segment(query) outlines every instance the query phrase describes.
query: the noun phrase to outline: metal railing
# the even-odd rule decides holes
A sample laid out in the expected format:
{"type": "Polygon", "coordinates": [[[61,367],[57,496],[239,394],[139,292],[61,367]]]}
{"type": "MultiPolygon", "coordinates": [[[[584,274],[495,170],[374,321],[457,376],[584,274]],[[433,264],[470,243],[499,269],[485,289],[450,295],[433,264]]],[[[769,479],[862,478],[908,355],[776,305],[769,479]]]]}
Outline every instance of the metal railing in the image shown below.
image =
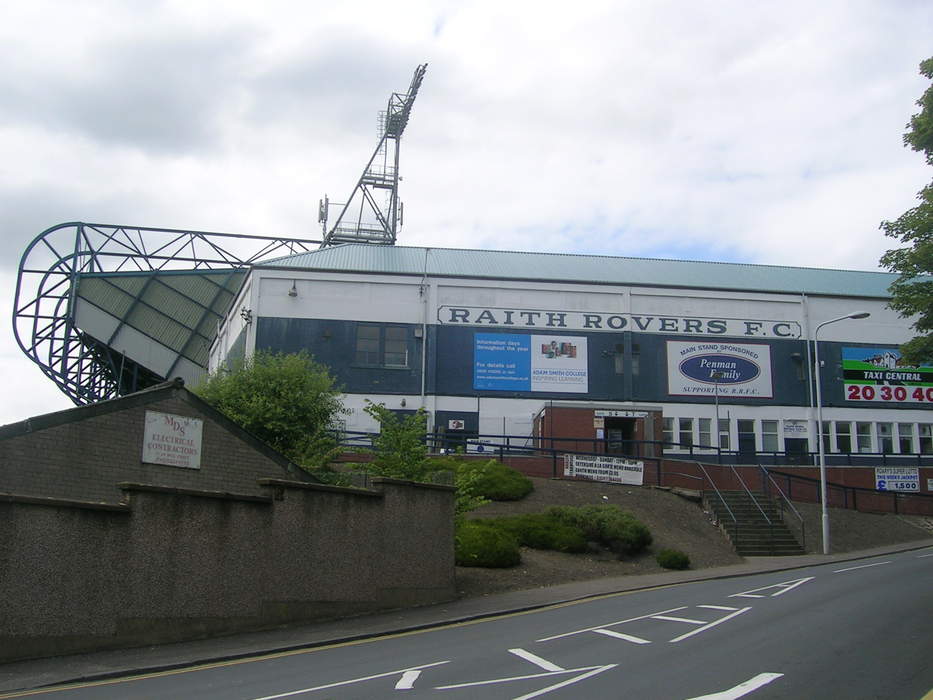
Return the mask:
{"type": "MultiPolygon", "coordinates": [[[[735,535],[736,545],[740,538],[740,527],[739,522],[731,508],[726,501],[724,497],[714,481],[706,470],[702,463],[696,461],[696,464],[703,474],[705,479],[705,483],[709,483],[716,495],[728,514],[732,519],[735,535]]],[[[711,509],[711,513],[716,519],[716,524],[719,525],[719,516],[711,509]]]]}
{"type": "Polygon", "coordinates": [[[806,543],[805,522],[803,517],[788,497],[778,485],[769,472],[764,466],[759,464],[759,468],[767,479],[762,478],[763,491],[768,492],[769,488],[768,484],[770,483],[781,497],[778,501],[781,508],[781,519],[786,523],[784,516],[784,505],[786,504],[799,522],[801,533],[802,548],[806,551],[806,543]]]}

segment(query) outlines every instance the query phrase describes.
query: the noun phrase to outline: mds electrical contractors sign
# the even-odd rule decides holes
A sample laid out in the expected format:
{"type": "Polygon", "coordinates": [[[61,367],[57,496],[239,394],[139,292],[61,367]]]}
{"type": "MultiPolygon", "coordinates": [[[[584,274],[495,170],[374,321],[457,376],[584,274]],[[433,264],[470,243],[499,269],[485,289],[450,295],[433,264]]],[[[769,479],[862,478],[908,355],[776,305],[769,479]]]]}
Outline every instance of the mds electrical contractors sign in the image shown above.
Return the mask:
{"type": "Polygon", "coordinates": [[[773,398],[770,352],[768,345],[750,344],[667,341],[667,359],[669,394],[681,396],[713,396],[717,394],[722,397],[773,398]]]}
{"type": "Polygon", "coordinates": [[[523,392],[543,392],[584,393],[588,392],[587,342],[586,337],[476,333],[474,337],[473,388],[477,390],[523,392]]]}
{"type": "Polygon", "coordinates": [[[879,401],[896,403],[913,402],[933,403],[933,366],[925,365],[919,366],[909,365],[903,361],[898,348],[856,347],[844,347],[842,351],[843,379],[846,399],[850,401],[879,401]]]}

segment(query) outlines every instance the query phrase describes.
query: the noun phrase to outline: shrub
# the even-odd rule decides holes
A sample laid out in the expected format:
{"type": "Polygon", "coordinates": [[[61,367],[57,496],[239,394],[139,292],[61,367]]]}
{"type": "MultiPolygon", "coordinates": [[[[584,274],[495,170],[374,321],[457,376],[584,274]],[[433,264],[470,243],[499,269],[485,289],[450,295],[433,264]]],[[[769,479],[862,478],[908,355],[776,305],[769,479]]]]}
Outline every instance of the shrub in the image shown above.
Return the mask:
{"type": "Polygon", "coordinates": [[[544,512],[559,521],[579,528],[587,539],[601,543],[621,555],[633,555],[643,551],[653,542],[649,529],[632,515],[615,506],[554,506],[544,512]]]}
{"type": "Polygon", "coordinates": [[[455,552],[456,565],[465,566],[500,568],[511,567],[521,562],[518,540],[500,528],[491,526],[481,521],[461,521],[457,529],[455,552]]]}
{"type": "Polygon", "coordinates": [[[478,494],[487,499],[495,501],[509,501],[520,500],[529,494],[534,488],[531,480],[517,471],[493,459],[484,462],[469,460],[457,460],[457,472],[466,471],[476,474],[475,485],[478,494]]]}
{"type": "Polygon", "coordinates": [[[656,561],[662,567],[667,569],[684,570],[690,568],[690,561],[688,555],[678,550],[672,549],[662,549],[656,556],[656,561]]]}
{"type": "Polygon", "coordinates": [[[505,531],[516,539],[520,545],[538,549],[577,553],[587,551],[586,539],[579,528],[561,522],[543,513],[537,513],[486,519],[489,525],[505,531]]]}

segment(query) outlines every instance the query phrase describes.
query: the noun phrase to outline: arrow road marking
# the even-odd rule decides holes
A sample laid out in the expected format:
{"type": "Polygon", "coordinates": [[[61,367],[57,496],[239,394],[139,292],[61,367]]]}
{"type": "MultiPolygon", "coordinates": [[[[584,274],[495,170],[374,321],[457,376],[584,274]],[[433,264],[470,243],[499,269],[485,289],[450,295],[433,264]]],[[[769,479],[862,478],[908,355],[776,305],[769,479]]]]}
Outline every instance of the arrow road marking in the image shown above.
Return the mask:
{"type": "Polygon", "coordinates": [[[436,687],[436,690],[454,689],[487,685],[539,678],[546,678],[557,675],[582,672],[578,675],[563,681],[516,698],[513,700],[528,700],[581,681],[610,669],[615,668],[618,664],[587,667],[502,678],[456,684],[436,687]]]}
{"type": "Polygon", "coordinates": [[[594,632],[605,633],[602,629],[621,624],[650,618],[657,615],[661,615],[686,609],[687,605],[674,608],[613,622],[560,634],[536,640],[538,642],[550,641],[561,638],[589,632],[594,632]]]}
{"type": "Polygon", "coordinates": [[[688,700],[736,700],[783,676],[783,674],[777,673],[762,673],[728,690],[706,695],[691,698],[688,700]]]}
{"type": "Polygon", "coordinates": [[[670,640],[671,643],[675,643],[683,640],[707,630],[731,619],[752,609],[751,607],[746,607],[737,610],[734,612],[719,619],[709,623],[690,632],[679,636],[670,640]]]}
{"type": "Polygon", "coordinates": [[[728,597],[762,598],[767,597],[776,597],[785,593],[801,585],[814,579],[816,577],[807,577],[754,589],[740,593],[734,594],[728,597]],[[758,593],[769,590],[777,587],[778,590],[768,596],[758,593]]]}
{"type": "Polygon", "coordinates": [[[410,675],[414,672],[420,675],[421,670],[450,663],[451,661],[447,660],[404,669],[395,670],[383,673],[312,687],[300,689],[283,693],[256,698],[253,700],[273,700],[331,688],[338,687],[401,674],[403,676],[395,687],[399,689],[410,689],[410,686],[398,688],[406,679],[413,683],[417,676],[410,675]]]}

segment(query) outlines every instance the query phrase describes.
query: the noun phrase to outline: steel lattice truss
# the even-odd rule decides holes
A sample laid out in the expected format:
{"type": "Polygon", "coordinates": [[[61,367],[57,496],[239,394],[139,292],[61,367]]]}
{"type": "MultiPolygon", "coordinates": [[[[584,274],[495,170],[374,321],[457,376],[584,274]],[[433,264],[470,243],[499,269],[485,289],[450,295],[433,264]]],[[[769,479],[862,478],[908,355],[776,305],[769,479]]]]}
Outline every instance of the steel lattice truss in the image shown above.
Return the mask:
{"type": "Polygon", "coordinates": [[[398,195],[400,140],[409,120],[411,109],[423,80],[427,64],[421,64],[415,70],[409,87],[406,93],[393,93],[390,97],[385,111],[379,115],[379,140],[373,153],[348,200],[342,204],[330,202],[326,195],[319,205],[319,221],[322,225],[323,235],[322,247],[348,243],[370,243],[394,245],[397,239],[398,228],[402,223],[402,207],[398,195]],[[338,211],[333,226],[327,227],[331,210],[338,211]]]}
{"type": "Polygon", "coordinates": [[[75,404],[84,405],[117,396],[128,391],[123,377],[133,375],[132,391],[165,379],[147,368],[128,359],[99,338],[94,338],[76,326],[74,314],[79,281],[84,277],[101,273],[161,273],[171,271],[230,271],[246,268],[259,261],[316,249],[320,242],[302,239],[72,222],[51,227],[30,243],[20,260],[13,308],[13,331],[20,348],[75,404]]]}

